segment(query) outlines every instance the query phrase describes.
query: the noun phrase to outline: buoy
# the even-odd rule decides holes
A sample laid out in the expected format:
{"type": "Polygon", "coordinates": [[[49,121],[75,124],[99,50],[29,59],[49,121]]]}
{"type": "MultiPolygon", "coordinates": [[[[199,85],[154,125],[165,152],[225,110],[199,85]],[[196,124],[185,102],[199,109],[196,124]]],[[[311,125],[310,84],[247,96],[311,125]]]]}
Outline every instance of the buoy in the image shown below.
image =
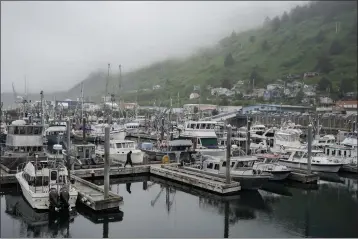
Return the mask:
{"type": "Polygon", "coordinates": [[[164,155],[162,158],[162,163],[165,164],[169,163],[169,156],[168,155],[164,155]]]}

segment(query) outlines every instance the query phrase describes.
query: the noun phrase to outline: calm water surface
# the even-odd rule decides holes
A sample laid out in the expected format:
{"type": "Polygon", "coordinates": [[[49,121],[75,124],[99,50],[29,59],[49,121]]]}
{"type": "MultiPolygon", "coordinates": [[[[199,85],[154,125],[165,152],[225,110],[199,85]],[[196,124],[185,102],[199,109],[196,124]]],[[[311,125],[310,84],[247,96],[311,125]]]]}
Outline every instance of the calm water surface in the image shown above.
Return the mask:
{"type": "MultiPolygon", "coordinates": [[[[331,180],[336,182],[321,181],[317,189],[303,189],[297,186],[270,183],[265,189],[257,192],[245,193],[227,198],[216,196],[209,193],[183,186],[154,177],[140,177],[129,183],[128,179],[116,179],[112,181],[111,190],[123,196],[124,200],[121,211],[110,216],[112,222],[103,222],[102,216],[78,209],[78,213],[70,223],[66,220],[49,225],[47,214],[33,211],[15,189],[4,192],[1,198],[1,237],[75,237],[79,238],[90,237],[133,237],[144,238],[159,237],[163,238],[182,237],[199,237],[203,238],[226,237],[358,237],[358,191],[357,187],[358,183],[356,178],[344,178],[336,176],[330,176],[331,180]]],[[[100,185],[104,180],[94,182],[100,185]]]]}

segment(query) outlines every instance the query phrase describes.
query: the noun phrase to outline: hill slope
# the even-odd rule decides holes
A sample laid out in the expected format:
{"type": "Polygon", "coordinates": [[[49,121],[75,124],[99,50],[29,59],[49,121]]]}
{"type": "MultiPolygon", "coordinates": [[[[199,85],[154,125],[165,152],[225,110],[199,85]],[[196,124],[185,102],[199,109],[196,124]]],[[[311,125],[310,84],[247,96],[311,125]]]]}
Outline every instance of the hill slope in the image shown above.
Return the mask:
{"type": "MultiPolygon", "coordinates": [[[[290,13],[286,13],[271,20],[267,19],[262,27],[239,33],[234,32],[220,41],[215,48],[202,49],[188,59],[174,59],[156,63],[125,75],[123,86],[127,91],[121,95],[126,98],[134,100],[136,96],[140,103],[151,104],[155,101],[167,101],[171,97],[176,98],[178,94],[186,99],[193,90],[193,85],[199,85],[203,89],[208,85],[215,86],[231,86],[239,80],[245,81],[245,85],[250,85],[250,79],[255,78],[255,86],[259,87],[283,78],[286,74],[301,74],[313,71],[321,72],[318,78],[310,78],[307,83],[316,83],[324,76],[332,85],[331,92],[339,92],[341,88],[347,88],[351,91],[352,87],[357,85],[357,3],[354,1],[338,2],[312,2],[308,5],[294,8],[290,13]],[[128,90],[143,89],[149,89],[158,84],[162,86],[162,91],[142,90],[135,94],[129,92],[128,90]],[[340,85],[343,78],[345,81],[344,86],[340,85]]],[[[105,86],[105,74],[92,74],[88,81],[86,93],[93,94],[103,94],[105,86]]],[[[118,76],[113,76],[108,87],[115,93],[118,88],[118,76]]],[[[209,94],[202,90],[202,96],[209,94]]],[[[204,96],[201,101],[205,101],[204,96]]]]}

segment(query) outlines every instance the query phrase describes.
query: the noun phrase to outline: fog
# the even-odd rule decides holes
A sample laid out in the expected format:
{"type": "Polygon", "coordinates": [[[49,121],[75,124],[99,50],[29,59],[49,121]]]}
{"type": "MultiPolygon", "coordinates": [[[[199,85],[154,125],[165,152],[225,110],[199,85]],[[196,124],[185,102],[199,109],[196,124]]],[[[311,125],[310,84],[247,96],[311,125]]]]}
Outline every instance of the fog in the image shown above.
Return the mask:
{"type": "Polygon", "coordinates": [[[128,71],[170,57],[188,55],[196,49],[213,44],[233,31],[238,31],[262,24],[263,20],[266,16],[272,17],[302,2],[194,2],[106,2],[102,1],[84,2],[5,2],[1,1],[1,92],[12,92],[12,81],[17,91],[24,92],[24,79],[26,75],[30,93],[42,90],[49,92],[65,91],[82,81],[88,74],[99,69],[105,69],[108,63],[117,68],[121,63],[124,71],[128,71]]]}

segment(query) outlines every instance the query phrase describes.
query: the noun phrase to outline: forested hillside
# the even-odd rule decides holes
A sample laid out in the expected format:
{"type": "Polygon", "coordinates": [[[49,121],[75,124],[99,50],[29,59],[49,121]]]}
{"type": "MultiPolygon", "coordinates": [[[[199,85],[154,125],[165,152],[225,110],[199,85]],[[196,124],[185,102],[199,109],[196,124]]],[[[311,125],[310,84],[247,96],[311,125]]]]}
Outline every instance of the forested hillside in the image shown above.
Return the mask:
{"type": "MultiPolygon", "coordinates": [[[[202,49],[187,59],[173,59],[153,64],[149,66],[129,73],[123,76],[123,86],[125,90],[121,95],[127,99],[137,100],[141,103],[151,104],[155,101],[167,101],[171,97],[176,99],[178,92],[182,101],[187,100],[195,85],[200,86],[201,100],[205,102],[209,93],[207,86],[231,88],[238,81],[244,81],[243,90],[249,93],[252,83],[252,79],[255,79],[255,87],[265,87],[267,83],[272,83],[279,79],[290,81],[286,75],[302,75],[306,72],[320,72],[319,76],[311,78],[305,80],[307,84],[314,84],[319,83],[319,91],[328,92],[336,98],[348,91],[356,91],[357,84],[357,3],[353,1],[331,1],[329,2],[312,2],[304,6],[299,6],[272,19],[267,18],[262,27],[239,33],[233,32],[219,42],[215,47],[208,49],[202,49]],[[161,85],[161,90],[152,91],[153,85],[161,85]],[[132,93],[133,90],[140,90],[136,93],[132,93]]],[[[87,95],[96,96],[103,95],[105,86],[106,74],[93,74],[85,82],[87,95]]],[[[110,78],[109,93],[118,93],[118,74],[110,78]]]]}

